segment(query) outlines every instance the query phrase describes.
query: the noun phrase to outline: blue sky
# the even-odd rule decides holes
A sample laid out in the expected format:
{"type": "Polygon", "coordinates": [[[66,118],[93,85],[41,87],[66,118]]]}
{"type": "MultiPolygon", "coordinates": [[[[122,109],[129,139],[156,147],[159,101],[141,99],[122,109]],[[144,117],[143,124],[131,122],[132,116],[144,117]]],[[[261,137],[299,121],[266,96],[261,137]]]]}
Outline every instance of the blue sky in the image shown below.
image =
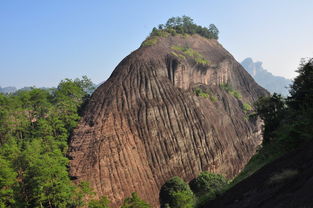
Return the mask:
{"type": "Polygon", "coordinates": [[[185,15],[192,17],[195,23],[206,26],[213,22],[220,30],[220,42],[239,62],[248,56],[263,62],[264,67],[274,74],[291,78],[296,75],[295,71],[302,57],[313,57],[313,0],[208,0],[173,0],[167,1],[163,0],[155,1],[134,0],[130,1],[122,0],[107,1],[101,0],[2,0],[0,4],[0,86],[14,86],[18,87],[29,86],[45,87],[56,86],[61,79],[68,78],[74,78],[86,75],[96,83],[106,80],[120,61],[127,55],[138,47],[147,36],[153,27],[166,21],[169,17],[185,15]]]}

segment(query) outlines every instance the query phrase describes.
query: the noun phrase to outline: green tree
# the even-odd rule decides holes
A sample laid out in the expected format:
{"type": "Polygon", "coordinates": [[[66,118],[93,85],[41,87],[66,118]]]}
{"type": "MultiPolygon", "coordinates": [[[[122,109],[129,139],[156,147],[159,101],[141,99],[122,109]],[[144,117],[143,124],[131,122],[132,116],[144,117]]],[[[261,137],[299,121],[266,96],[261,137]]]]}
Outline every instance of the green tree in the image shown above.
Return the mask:
{"type": "Polygon", "coordinates": [[[21,175],[19,176],[20,180],[19,185],[20,190],[19,197],[20,203],[25,207],[66,207],[70,205],[72,195],[74,191],[74,188],[68,176],[67,169],[68,159],[64,157],[61,151],[57,147],[52,144],[45,144],[41,139],[35,139],[25,145],[25,149],[18,159],[18,162],[17,166],[21,175]]]}
{"type": "Polygon", "coordinates": [[[215,197],[215,195],[222,192],[226,186],[227,185],[227,181],[226,178],[221,175],[217,174],[210,173],[206,171],[204,171],[197,177],[190,181],[189,185],[192,191],[198,196],[200,196],[204,194],[209,194],[214,197],[215,197]]]}
{"type": "Polygon", "coordinates": [[[217,27],[213,24],[210,24],[209,27],[208,31],[211,38],[214,39],[218,39],[219,31],[217,27]]]}
{"type": "Polygon", "coordinates": [[[286,112],[287,107],[285,101],[285,100],[281,95],[274,93],[272,96],[260,98],[255,104],[256,113],[257,113],[264,122],[263,137],[263,143],[265,144],[269,142],[273,137],[274,135],[274,131],[278,128],[280,123],[284,117],[286,112]]]}
{"type": "Polygon", "coordinates": [[[303,143],[307,141],[312,140],[313,128],[312,130],[313,116],[313,105],[312,107],[313,99],[313,59],[306,60],[302,60],[299,67],[297,71],[299,73],[290,87],[290,95],[287,99],[287,103],[289,108],[288,117],[288,122],[284,126],[285,133],[282,131],[288,138],[289,142],[289,146],[294,146],[296,147],[303,143]],[[287,134],[285,132],[289,132],[287,134]]]}
{"type": "Polygon", "coordinates": [[[80,117],[78,113],[79,107],[85,102],[84,98],[85,99],[87,94],[80,85],[78,81],[75,82],[69,79],[64,79],[66,80],[61,81],[54,93],[54,97],[53,100],[55,104],[55,109],[58,115],[59,115],[59,119],[64,123],[66,130],[67,128],[70,132],[75,127],[76,127],[78,121],[80,117]]]}
{"type": "Polygon", "coordinates": [[[158,30],[155,26],[150,34],[150,38],[153,36],[160,36],[164,37],[165,35],[164,34],[170,35],[183,34],[183,35],[187,34],[191,34],[191,35],[196,33],[206,38],[211,39],[218,39],[218,36],[219,32],[216,26],[213,24],[210,25],[209,28],[200,26],[195,24],[193,21],[193,19],[185,15],[181,17],[172,17],[168,19],[165,25],[161,24],[158,26],[158,30]]]}
{"type": "Polygon", "coordinates": [[[6,139],[10,130],[10,127],[8,122],[9,118],[9,112],[8,108],[9,104],[9,99],[4,95],[0,93],[0,145],[5,143],[6,141],[6,139]]]}
{"type": "Polygon", "coordinates": [[[76,125],[80,117],[79,111],[84,103],[88,102],[89,96],[87,91],[92,89],[92,83],[86,76],[81,79],[75,79],[74,81],[69,79],[63,80],[56,89],[41,89],[31,88],[27,90],[21,90],[13,94],[7,95],[0,94],[0,199],[0,207],[77,207],[84,206],[84,197],[91,194],[90,188],[82,183],[77,186],[72,183],[67,173],[68,160],[65,155],[67,150],[67,142],[72,130],[76,125]]]}
{"type": "Polygon", "coordinates": [[[151,205],[150,205],[141,199],[140,198],[137,194],[136,192],[133,192],[130,197],[127,197],[124,201],[123,206],[122,204],[121,208],[151,208],[151,205]]]}
{"type": "Polygon", "coordinates": [[[305,110],[313,108],[312,106],[313,100],[313,59],[311,59],[307,61],[303,60],[302,61],[298,70],[297,71],[299,74],[295,79],[293,83],[290,87],[290,95],[292,95],[288,98],[288,102],[289,106],[295,110],[305,110]]]}
{"type": "Polygon", "coordinates": [[[17,174],[12,167],[12,164],[7,160],[0,156],[0,203],[0,207],[14,207],[15,202],[14,191],[14,187],[16,183],[16,180],[17,174]]]}
{"type": "Polygon", "coordinates": [[[195,202],[195,198],[192,191],[191,190],[187,183],[183,181],[180,177],[175,176],[166,182],[161,188],[159,196],[161,207],[166,208],[164,207],[177,208],[189,208],[194,206],[195,202]]]}

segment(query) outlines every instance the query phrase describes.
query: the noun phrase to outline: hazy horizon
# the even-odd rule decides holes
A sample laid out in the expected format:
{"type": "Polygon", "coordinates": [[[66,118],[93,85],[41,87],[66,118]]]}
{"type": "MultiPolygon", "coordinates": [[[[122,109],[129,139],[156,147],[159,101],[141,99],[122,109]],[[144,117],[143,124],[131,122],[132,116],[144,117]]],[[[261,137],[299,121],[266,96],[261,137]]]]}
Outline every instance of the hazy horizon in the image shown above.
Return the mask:
{"type": "Polygon", "coordinates": [[[33,0],[27,1],[14,0],[0,2],[0,26],[2,31],[0,35],[0,87],[13,86],[20,88],[26,86],[47,87],[56,86],[61,79],[68,78],[74,78],[86,75],[95,83],[100,83],[108,78],[118,63],[131,52],[137,49],[141,43],[149,34],[153,27],[165,22],[169,17],[185,15],[192,17],[195,23],[205,26],[214,23],[220,31],[219,42],[240,62],[249,56],[255,61],[261,61],[264,68],[275,75],[289,78],[293,78],[301,58],[313,57],[313,25],[312,21],[313,15],[310,10],[313,6],[313,2],[308,0],[292,1],[254,1],[242,0],[234,2],[223,1],[180,1],[176,0],[169,2],[163,0],[155,2],[135,1],[128,2],[120,0],[112,2],[94,1],[88,3],[84,1],[63,1],[57,0],[52,2],[33,0]]]}

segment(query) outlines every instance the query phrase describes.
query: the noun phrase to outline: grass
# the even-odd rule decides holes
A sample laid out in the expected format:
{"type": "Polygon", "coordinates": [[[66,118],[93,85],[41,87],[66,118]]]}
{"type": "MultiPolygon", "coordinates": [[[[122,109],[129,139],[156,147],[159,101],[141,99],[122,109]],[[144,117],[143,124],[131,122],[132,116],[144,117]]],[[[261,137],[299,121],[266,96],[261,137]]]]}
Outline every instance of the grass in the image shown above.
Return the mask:
{"type": "Polygon", "coordinates": [[[210,97],[209,96],[209,94],[205,92],[200,88],[196,88],[195,90],[194,88],[194,93],[198,96],[206,98],[210,97]]]}
{"type": "Polygon", "coordinates": [[[212,102],[216,102],[218,100],[217,97],[212,94],[212,92],[203,91],[202,89],[198,87],[199,88],[196,88],[194,89],[194,93],[198,96],[205,98],[209,98],[212,102]]]}
{"type": "Polygon", "coordinates": [[[178,46],[176,45],[175,45],[171,47],[171,49],[177,52],[179,52],[183,54],[185,56],[187,56],[191,58],[198,64],[205,65],[209,65],[209,61],[204,58],[200,53],[196,51],[191,48],[178,46]]]}
{"type": "Polygon", "coordinates": [[[185,56],[181,54],[177,54],[177,53],[173,51],[170,53],[180,59],[185,59],[185,56]]]}
{"type": "Polygon", "coordinates": [[[157,36],[153,36],[148,38],[142,43],[142,46],[150,46],[154,45],[158,42],[159,38],[157,36]]]}
{"type": "Polygon", "coordinates": [[[253,108],[247,103],[243,103],[243,109],[245,113],[246,113],[253,110],[253,108]]]}
{"type": "Polygon", "coordinates": [[[219,99],[217,97],[211,94],[210,95],[209,97],[212,102],[215,102],[219,99]]]}
{"type": "Polygon", "coordinates": [[[243,110],[246,111],[251,111],[252,109],[252,107],[247,103],[243,103],[243,110]]]}
{"type": "Polygon", "coordinates": [[[242,97],[242,96],[238,91],[234,90],[230,84],[226,83],[220,85],[222,89],[223,89],[228,93],[235,97],[237,99],[241,99],[242,97]]]}

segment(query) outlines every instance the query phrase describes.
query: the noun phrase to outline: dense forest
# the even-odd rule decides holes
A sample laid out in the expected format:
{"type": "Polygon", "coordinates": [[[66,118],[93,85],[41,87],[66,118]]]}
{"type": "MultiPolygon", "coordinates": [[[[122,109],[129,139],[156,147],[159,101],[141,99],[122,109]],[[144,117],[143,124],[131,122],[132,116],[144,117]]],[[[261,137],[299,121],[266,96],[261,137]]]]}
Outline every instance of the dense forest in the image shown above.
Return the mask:
{"type": "MultiPolygon", "coordinates": [[[[108,207],[109,201],[104,197],[99,200],[92,200],[86,205],[84,198],[93,199],[93,192],[87,183],[73,184],[68,174],[68,159],[66,155],[68,147],[68,141],[72,131],[76,126],[81,116],[84,106],[89,101],[90,94],[94,89],[94,85],[88,77],[83,76],[82,79],[66,79],[60,82],[57,88],[43,89],[34,88],[26,90],[20,90],[12,94],[0,94],[0,207],[74,207],[80,207],[87,206],[91,208],[104,207],[108,207]]],[[[137,204],[145,204],[135,193],[126,199],[123,207],[131,207],[137,204]]]]}
{"type": "Polygon", "coordinates": [[[69,136],[79,120],[81,111],[84,105],[88,100],[89,96],[88,91],[92,90],[93,83],[86,77],[74,80],[66,79],[60,82],[57,88],[21,90],[11,94],[0,94],[0,142],[1,146],[0,151],[0,207],[71,207],[82,206],[84,196],[92,193],[87,184],[74,185],[69,178],[67,169],[68,161],[66,155],[69,136]]]}

